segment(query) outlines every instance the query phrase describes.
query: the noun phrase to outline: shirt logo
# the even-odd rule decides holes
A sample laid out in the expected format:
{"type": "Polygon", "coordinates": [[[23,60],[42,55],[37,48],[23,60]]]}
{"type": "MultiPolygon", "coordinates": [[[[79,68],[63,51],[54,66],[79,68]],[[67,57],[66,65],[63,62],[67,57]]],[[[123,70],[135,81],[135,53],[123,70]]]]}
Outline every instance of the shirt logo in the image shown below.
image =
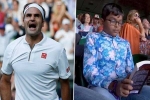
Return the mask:
{"type": "Polygon", "coordinates": [[[42,58],[46,59],[47,55],[47,53],[42,53],[41,58],[42,58]]]}
{"type": "Polygon", "coordinates": [[[70,70],[70,67],[69,66],[66,70],[67,74],[70,70]]]}

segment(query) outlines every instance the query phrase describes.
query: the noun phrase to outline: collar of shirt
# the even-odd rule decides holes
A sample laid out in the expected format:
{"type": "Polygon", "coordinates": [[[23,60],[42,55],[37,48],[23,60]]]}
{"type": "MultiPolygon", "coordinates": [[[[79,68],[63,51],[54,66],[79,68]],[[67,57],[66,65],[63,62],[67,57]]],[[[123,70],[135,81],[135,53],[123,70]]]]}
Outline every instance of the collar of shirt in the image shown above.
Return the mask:
{"type": "Polygon", "coordinates": [[[119,39],[119,35],[117,35],[114,37],[110,35],[103,31],[101,33],[103,37],[108,37],[114,39],[119,39]]]}
{"type": "MultiPolygon", "coordinates": [[[[44,44],[44,43],[46,40],[46,36],[42,33],[43,34],[43,38],[40,42],[36,43],[36,45],[40,45],[44,44]]],[[[25,38],[27,36],[25,35],[23,39],[23,41],[25,44],[29,44],[28,43],[25,38]]]]}

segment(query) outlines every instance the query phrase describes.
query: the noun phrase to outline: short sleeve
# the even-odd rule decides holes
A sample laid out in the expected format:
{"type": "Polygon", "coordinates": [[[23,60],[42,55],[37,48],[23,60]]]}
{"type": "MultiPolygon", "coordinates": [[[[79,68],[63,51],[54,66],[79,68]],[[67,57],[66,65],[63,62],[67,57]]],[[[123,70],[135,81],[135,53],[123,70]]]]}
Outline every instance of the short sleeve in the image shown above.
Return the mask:
{"type": "Polygon", "coordinates": [[[2,73],[9,75],[13,72],[13,69],[11,64],[10,61],[12,53],[12,49],[10,48],[8,47],[10,46],[8,46],[5,51],[3,61],[2,68],[1,69],[2,73]]]}
{"type": "Polygon", "coordinates": [[[69,78],[70,74],[71,76],[70,68],[67,58],[65,49],[63,49],[60,54],[57,65],[59,73],[59,77],[62,79],[66,79],[69,78]]]}

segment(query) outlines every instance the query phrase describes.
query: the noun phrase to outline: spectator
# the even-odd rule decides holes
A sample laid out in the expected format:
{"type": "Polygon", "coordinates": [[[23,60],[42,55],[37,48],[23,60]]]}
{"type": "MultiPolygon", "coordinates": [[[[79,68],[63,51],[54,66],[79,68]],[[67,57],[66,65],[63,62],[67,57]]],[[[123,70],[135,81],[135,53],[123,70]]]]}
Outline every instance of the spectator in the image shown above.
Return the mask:
{"type": "Polygon", "coordinates": [[[11,11],[10,9],[7,13],[7,17],[12,17],[14,20],[14,18],[18,20],[19,24],[20,27],[22,24],[22,13],[20,9],[19,8],[19,1],[17,0],[13,0],[13,7],[11,11]]]}
{"type": "Polygon", "coordinates": [[[121,100],[148,100],[150,97],[150,86],[144,86],[141,91],[140,94],[129,94],[131,89],[133,89],[132,84],[134,82],[126,77],[133,71],[134,65],[132,56],[129,42],[124,39],[120,38],[118,35],[122,25],[123,13],[122,9],[119,5],[112,3],[108,3],[103,7],[102,12],[102,17],[104,21],[103,24],[103,31],[99,34],[100,33],[90,34],[88,35],[86,41],[84,53],[84,67],[83,72],[84,76],[88,82],[89,84],[89,88],[99,93],[105,97],[110,98],[107,100],[120,100],[121,97],[121,100]]]}
{"type": "Polygon", "coordinates": [[[75,35],[73,31],[70,30],[70,24],[71,24],[69,20],[70,19],[65,19],[67,18],[63,19],[62,24],[62,29],[61,29],[56,32],[55,39],[56,40],[61,43],[64,47],[65,48],[68,60],[73,60],[74,57],[73,52],[74,46],[73,48],[74,40],[74,35],[75,35]]]}
{"type": "Polygon", "coordinates": [[[94,23],[92,23],[93,29],[92,31],[94,32],[98,32],[99,24],[99,20],[100,18],[98,14],[95,14],[92,22],[94,23]]]}
{"type": "Polygon", "coordinates": [[[150,56],[150,32],[149,34],[150,24],[149,22],[145,17],[142,21],[143,26],[144,30],[145,35],[144,33],[146,40],[147,41],[141,41],[140,44],[140,53],[142,54],[146,54],[144,55],[150,56]]]}
{"type": "Polygon", "coordinates": [[[51,20],[50,25],[50,29],[52,36],[53,37],[54,37],[56,32],[60,29],[62,20],[65,18],[68,18],[70,20],[71,24],[70,23],[72,29],[72,19],[68,12],[66,11],[66,7],[62,1],[61,0],[57,0],[59,1],[54,2],[53,11],[51,20]]]}
{"type": "Polygon", "coordinates": [[[14,39],[16,39],[24,35],[25,35],[25,31],[23,27],[21,26],[19,26],[19,22],[18,22],[17,18],[14,18],[12,21],[12,26],[13,24],[14,28],[16,35],[15,34],[14,39]]]}
{"type": "Polygon", "coordinates": [[[81,21],[82,15],[84,14],[80,13],[81,14],[77,15],[76,22],[76,27],[77,27],[82,24],[81,21]]]}
{"type": "Polygon", "coordinates": [[[42,31],[47,37],[51,37],[50,31],[48,31],[48,23],[44,21],[44,26],[42,27],[42,31]]]}
{"type": "Polygon", "coordinates": [[[10,31],[6,33],[5,30],[5,24],[1,24],[0,27],[0,49],[1,47],[0,52],[0,56],[3,57],[4,56],[4,52],[7,46],[8,45],[15,34],[14,31],[10,31]]]}
{"type": "Polygon", "coordinates": [[[92,32],[93,28],[90,24],[91,24],[92,19],[90,15],[91,14],[85,13],[82,15],[81,22],[82,24],[78,26],[78,32],[79,30],[78,34],[80,34],[81,38],[85,38],[88,33],[91,32],[92,32]]]}
{"type": "Polygon", "coordinates": [[[150,23],[149,22],[145,17],[142,21],[143,26],[146,39],[149,40],[150,40],[150,34],[149,32],[150,28],[150,23]]]}
{"type": "Polygon", "coordinates": [[[127,21],[122,27],[120,32],[120,36],[125,39],[128,40],[131,46],[132,55],[133,54],[139,54],[140,52],[140,38],[144,41],[146,41],[144,35],[145,37],[144,33],[144,29],[143,26],[141,22],[141,20],[139,16],[139,14],[137,10],[133,10],[129,11],[129,12],[127,16],[127,21]]]}

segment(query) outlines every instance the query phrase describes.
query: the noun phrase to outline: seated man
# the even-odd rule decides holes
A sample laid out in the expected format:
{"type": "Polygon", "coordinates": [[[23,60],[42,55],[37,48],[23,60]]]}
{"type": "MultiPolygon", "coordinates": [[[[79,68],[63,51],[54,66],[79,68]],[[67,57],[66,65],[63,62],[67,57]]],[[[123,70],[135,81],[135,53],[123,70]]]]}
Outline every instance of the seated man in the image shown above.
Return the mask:
{"type": "Polygon", "coordinates": [[[110,4],[106,4],[102,10],[102,17],[104,22],[103,25],[103,30],[101,33],[89,34],[88,35],[86,41],[84,53],[84,64],[83,72],[84,76],[88,82],[89,84],[89,88],[103,95],[104,96],[109,98],[109,100],[120,100],[118,99],[125,100],[149,100],[150,96],[150,87],[148,86],[144,86],[141,91],[140,94],[129,94],[130,90],[134,89],[132,88],[133,81],[127,78],[133,70],[134,66],[133,60],[132,56],[129,42],[119,37],[118,34],[121,28],[123,16],[123,12],[121,7],[119,5],[112,3],[108,3],[110,4]]]}

